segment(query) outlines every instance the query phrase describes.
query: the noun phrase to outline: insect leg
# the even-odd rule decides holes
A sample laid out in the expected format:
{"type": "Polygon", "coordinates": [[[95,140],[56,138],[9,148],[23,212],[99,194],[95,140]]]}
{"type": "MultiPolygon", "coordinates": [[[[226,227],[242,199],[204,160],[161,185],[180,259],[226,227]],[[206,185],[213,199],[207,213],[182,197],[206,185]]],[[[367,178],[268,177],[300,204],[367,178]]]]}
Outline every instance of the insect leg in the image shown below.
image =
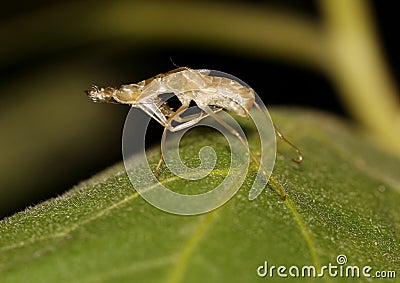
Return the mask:
{"type": "MultiPolygon", "coordinates": [[[[179,107],[176,112],[173,113],[167,120],[164,125],[163,135],[161,141],[161,148],[164,148],[166,136],[166,134],[165,132],[171,128],[170,124],[174,119],[174,117],[180,114],[186,110],[189,106],[188,104],[184,104],[179,107]]],[[[161,150],[160,157],[160,158],[155,170],[154,175],[157,179],[158,171],[160,169],[163,159],[163,155],[161,150]]]]}
{"type": "MultiPolygon", "coordinates": [[[[198,119],[202,118],[201,119],[206,117],[207,115],[203,112],[199,113],[189,115],[182,117],[179,115],[175,116],[173,120],[180,123],[184,123],[195,120],[198,122],[198,119]]],[[[176,128],[174,127],[170,126],[172,127],[170,128],[176,128]]],[[[185,127],[184,127],[182,128],[187,128],[185,127]]]]}
{"type": "MultiPolygon", "coordinates": [[[[173,120],[177,122],[178,122],[182,123],[176,126],[171,126],[171,123],[169,129],[171,132],[175,132],[180,130],[185,129],[195,124],[196,124],[203,119],[209,116],[208,114],[203,111],[202,112],[190,115],[188,115],[184,117],[180,117],[179,115],[175,116],[173,120]]],[[[216,113],[222,110],[223,109],[220,108],[216,109],[211,110],[215,113],[216,113]]]]}
{"type": "Polygon", "coordinates": [[[174,121],[181,122],[183,122],[182,123],[176,126],[171,126],[171,123],[169,129],[172,132],[176,132],[187,128],[191,126],[196,124],[203,119],[208,116],[208,115],[203,112],[193,115],[188,115],[191,117],[183,117],[183,119],[174,119],[174,121]]]}
{"type": "MultiPolygon", "coordinates": [[[[203,106],[198,106],[202,109],[211,117],[227,129],[240,140],[240,141],[245,147],[248,146],[246,143],[237,131],[231,126],[223,120],[216,114],[212,110],[212,109],[205,105],[201,105],[203,106]]],[[[249,147],[248,149],[249,153],[252,160],[259,168],[260,166],[260,162],[250,149],[249,147]]],[[[286,195],[281,186],[276,186],[281,197],[284,201],[286,199],[286,195]]],[[[268,177],[268,174],[262,168],[262,174],[266,177],[268,177]]]]}
{"type": "MultiPolygon", "coordinates": [[[[180,123],[182,123],[176,126],[170,126],[169,130],[172,132],[175,132],[180,130],[185,129],[195,124],[196,124],[203,119],[209,116],[208,114],[203,111],[202,112],[190,115],[184,116],[186,117],[182,117],[179,115],[175,116],[173,120],[180,123]]],[[[211,110],[215,113],[216,113],[222,110],[221,108],[211,110]]]]}
{"type": "MultiPolygon", "coordinates": [[[[285,137],[276,127],[273,123],[274,130],[279,138],[279,139],[285,142],[295,150],[298,155],[297,159],[292,158],[293,161],[297,163],[301,163],[303,159],[303,156],[299,148],[292,143],[287,139],[285,137]]],[[[254,104],[258,110],[264,113],[259,105],[255,102],[254,103],[254,104]]],[[[268,118],[269,120],[269,117],[268,118]]]]}
{"type": "Polygon", "coordinates": [[[303,156],[301,152],[298,147],[297,147],[284,137],[284,135],[277,129],[275,125],[273,125],[275,131],[279,138],[284,141],[294,149],[298,155],[297,159],[292,158],[293,161],[297,163],[301,163],[303,159],[303,156]]]}

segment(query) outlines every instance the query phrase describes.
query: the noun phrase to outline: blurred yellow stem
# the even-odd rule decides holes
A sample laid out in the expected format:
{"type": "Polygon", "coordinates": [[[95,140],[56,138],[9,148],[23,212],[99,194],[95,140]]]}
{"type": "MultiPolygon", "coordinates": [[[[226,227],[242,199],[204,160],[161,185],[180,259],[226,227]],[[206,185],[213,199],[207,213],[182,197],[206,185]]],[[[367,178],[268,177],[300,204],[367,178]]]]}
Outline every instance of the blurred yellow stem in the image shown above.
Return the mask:
{"type": "Polygon", "coordinates": [[[400,105],[394,84],[386,67],[379,46],[377,36],[374,29],[367,1],[361,0],[320,0],[326,26],[326,31],[334,60],[331,61],[331,74],[346,105],[355,118],[376,135],[390,149],[400,154],[400,105]]]}

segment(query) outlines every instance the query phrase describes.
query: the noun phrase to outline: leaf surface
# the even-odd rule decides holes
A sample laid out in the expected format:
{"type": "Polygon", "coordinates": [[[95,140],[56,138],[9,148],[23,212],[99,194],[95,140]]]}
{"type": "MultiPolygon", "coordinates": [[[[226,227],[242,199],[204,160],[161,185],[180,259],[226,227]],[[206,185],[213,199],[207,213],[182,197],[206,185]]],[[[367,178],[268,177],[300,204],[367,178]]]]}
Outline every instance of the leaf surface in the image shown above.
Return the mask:
{"type": "MultiPolygon", "coordinates": [[[[289,278],[278,278],[275,270],[272,278],[259,278],[257,268],[267,260],[269,266],[315,265],[317,269],[330,263],[337,266],[336,257],[342,253],[348,260],[347,265],[372,266],[371,276],[376,270],[395,270],[399,277],[400,267],[400,161],[381,150],[375,142],[356,128],[326,114],[307,110],[290,110],[280,109],[272,112],[275,123],[286,136],[302,149],[305,159],[302,164],[291,163],[292,151],[288,146],[280,142],[273,176],[285,190],[288,196],[286,201],[281,200],[274,187],[269,184],[262,194],[252,202],[247,199],[256,167],[252,167],[242,188],[228,203],[209,213],[198,216],[176,216],[161,211],[146,203],[133,189],[121,164],[112,167],[75,187],[63,195],[30,208],[0,222],[0,282],[222,282],[253,282],[264,281],[283,282],[289,278]]],[[[159,177],[165,185],[179,191],[205,191],[211,189],[222,180],[229,164],[226,141],[217,133],[192,132],[182,142],[182,156],[191,165],[196,165],[199,148],[211,144],[219,155],[216,170],[204,180],[192,182],[173,177],[164,169],[159,177]]],[[[316,279],[323,282],[365,282],[366,278],[325,278],[316,279]]],[[[158,147],[149,152],[153,164],[157,163],[158,147]]],[[[310,278],[295,278],[296,282],[309,282],[310,278]]],[[[396,282],[394,278],[384,282],[396,282]]]]}

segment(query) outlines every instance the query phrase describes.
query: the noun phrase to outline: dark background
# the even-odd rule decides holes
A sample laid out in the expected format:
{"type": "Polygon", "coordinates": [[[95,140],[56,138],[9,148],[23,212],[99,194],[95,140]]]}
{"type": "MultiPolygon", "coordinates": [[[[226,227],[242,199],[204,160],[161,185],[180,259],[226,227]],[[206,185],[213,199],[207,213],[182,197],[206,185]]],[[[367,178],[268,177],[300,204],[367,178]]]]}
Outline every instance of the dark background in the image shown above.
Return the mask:
{"type": "MultiPolygon", "coordinates": [[[[319,70],[275,58],[260,58],[247,52],[229,51],[191,44],[156,41],[139,43],[135,46],[128,45],[122,40],[111,39],[107,42],[93,42],[89,44],[75,44],[33,52],[22,58],[0,62],[0,85],[3,89],[0,96],[1,138],[7,141],[2,144],[0,191],[0,218],[14,213],[28,206],[61,194],[79,182],[116,163],[121,162],[121,133],[128,107],[116,105],[95,105],[82,92],[93,84],[102,86],[132,83],[175,68],[171,61],[180,66],[220,70],[237,76],[254,88],[268,106],[284,105],[292,107],[308,107],[330,112],[348,119],[352,119],[329,79],[319,70]],[[59,77],[78,70],[83,74],[76,83],[71,79],[59,77]],[[62,88],[70,88],[69,97],[58,100],[57,96],[62,88]],[[44,98],[39,98],[42,76],[47,77],[43,86],[44,98]],[[48,83],[53,71],[57,77],[53,85],[48,83]],[[56,121],[58,116],[51,113],[61,113],[65,120],[56,121]],[[40,147],[48,142],[52,145],[49,149],[40,147]],[[38,96],[37,100],[31,100],[34,95],[38,96]],[[31,92],[32,87],[39,91],[31,92]],[[16,157],[19,151],[23,156],[16,157]]],[[[385,58],[394,77],[398,79],[400,59],[399,48],[398,18],[395,1],[370,1],[385,58]]],[[[35,11],[66,1],[23,1],[2,5],[0,12],[0,25],[1,44],[6,44],[13,35],[12,31],[1,29],[2,25],[35,11]]],[[[254,5],[267,5],[297,11],[319,22],[320,13],[314,1],[277,1],[252,1],[254,5]]],[[[151,127],[150,143],[158,144],[162,127],[154,123],[151,127]]],[[[29,34],[29,23],[25,26],[29,34]]],[[[250,6],[251,1],[245,1],[250,6]]]]}

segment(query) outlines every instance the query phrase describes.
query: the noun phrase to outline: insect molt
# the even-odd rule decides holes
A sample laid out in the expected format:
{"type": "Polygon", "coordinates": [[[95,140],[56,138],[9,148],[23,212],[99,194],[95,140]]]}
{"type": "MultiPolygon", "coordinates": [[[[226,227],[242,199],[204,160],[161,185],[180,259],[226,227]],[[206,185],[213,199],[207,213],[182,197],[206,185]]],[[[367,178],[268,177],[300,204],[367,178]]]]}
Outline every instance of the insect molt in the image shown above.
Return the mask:
{"type": "MultiPolygon", "coordinates": [[[[209,116],[214,119],[238,138],[244,144],[246,143],[236,130],[219,117],[216,113],[221,110],[225,109],[243,117],[248,117],[249,111],[252,107],[256,107],[261,110],[255,99],[254,90],[226,77],[210,76],[210,70],[205,69],[195,70],[185,67],[181,67],[153,77],[135,84],[123,85],[117,88],[113,87],[101,88],[93,86],[91,90],[85,93],[95,102],[101,102],[121,104],[127,104],[140,109],[154,119],[164,127],[164,131],[169,131],[173,132],[181,130],[191,126],[197,123],[204,118],[209,116]],[[170,108],[167,103],[163,102],[160,95],[167,93],[172,93],[181,101],[181,106],[175,111],[170,108]],[[181,115],[188,109],[191,101],[193,100],[202,111],[192,115],[182,117],[181,115]],[[172,121],[180,123],[174,127],[172,121]]],[[[274,125],[274,129],[280,140],[284,141],[295,150],[298,156],[293,161],[298,163],[302,162],[303,158],[302,154],[298,148],[288,140],[284,136],[274,125]]],[[[163,158],[162,153],[154,173],[156,177],[162,163],[163,158]]],[[[286,195],[281,187],[277,186],[282,199],[286,199],[286,195]]],[[[249,150],[251,159],[257,164],[259,164],[257,157],[249,150]]],[[[165,142],[165,133],[161,142],[162,147],[165,142]]]]}

